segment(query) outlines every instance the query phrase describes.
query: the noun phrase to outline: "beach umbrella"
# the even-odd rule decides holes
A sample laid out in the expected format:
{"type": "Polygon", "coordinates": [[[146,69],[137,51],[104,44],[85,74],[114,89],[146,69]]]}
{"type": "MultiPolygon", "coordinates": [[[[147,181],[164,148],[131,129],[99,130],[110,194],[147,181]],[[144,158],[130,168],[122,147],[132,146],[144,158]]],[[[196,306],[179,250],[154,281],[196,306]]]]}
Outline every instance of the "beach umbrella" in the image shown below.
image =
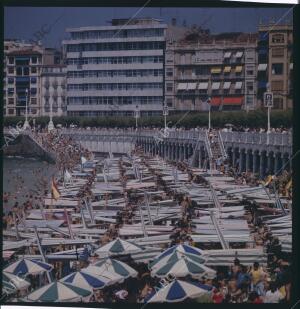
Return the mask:
{"type": "Polygon", "coordinates": [[[4,272],[2,274],[2,281],[5,282],[12,284],[17,290],[20,290],[28,288],[30,285],[30,283],[22,278],[19,277],[13,274],[8,273],[4,272]]]}
{"type": "Polygon", "coordinates": [[[200,249],[189,245],[181,244],[179,245],[175,245],[167,249],[161,253],[156,257],[154,259],[149,265],[150,268],[157,263],[161,259],[171,255],[175,252],[178,252],[184,254],[189,254],[197,256],[201,256],[203,255],[203,251],[200,249]]]}
{"type": "Polygon", "coordinates": [[[103,280],[108,280],[108,281],[107,285],[111,285],[116,283],[120,283],[124,281],[125,278],[121,275],[116,273],[117,272],[112,272],[109,270],[104,269],[106,268],[96,266],[93,264],[92,264],[87,267],[83,269],[84,272],[91,273],[95,276],[97,276],[101,278],[103,278],[103,280]]]}
{"type": "Polygon", "coordinates": [[[39,302],[60,302],[79,301],[91,295],[93,291],[77,287],[71,284],[68,284],[63,282],[55,281],[33,292],[24,299],[28,301],[39,302]]]}
{"type": "Polygon", "coordinates": [[[61,282],[67,283],[85,289],[101,289],[110,284],[111,284],[112,280],[110,278],[98,276],[93,273],[91,273],[83,270],[81,271],[74,272],[59,280],[61,282]]]}
{"type": "Polygon", "coordinates": [[[209,289],[204,285],[202,286],[187,282],[179,280],[175,280],[170,283],[156,292],[148,298],[145,302],[149,303],[156,302],[179,302],[184,300],[188,298],[196,298],[204,294],[209,293],[209,289]]]}
{"type": "Polygon", "coordinates": [[[171,262],[175,262],[184,257],[186,257],[199,264],[203,264],[207,261],[206,260],[204,257],[191,254],[188,254],[177,251],[172,251],[174,252],[170,255],[168,255],[156,260],[149,264],[149,269],[156,269],[161,267],[171,262]]]}
{"type": "Polygon", "coordinates": [[[4,269],[4,272],[13,274],[18,276],[29,275],[29,274],[34,275],[40,274],[42,273],[51,271],[53,268],[53,266],[47,263],[42,262],[37,260],[32,260],[23,258],[23,259],[17,261],[13,263],[4,269]]]}
{"type": "Polygon", "coordinates": [[[155,268],[151,271],[151,275],[162,278],[170,275],[179,278],[184,277],[189,275],[196,278],[199,278],[205,275],[211,276],[215,276],[215,272],[214,270],[196,262],[193,260],[186,257],[185,257],[171,259],[171,261],[165,264],[160,267],[155,268]]]}
{"type": "Polygon", "coordinates": [[[94,264],[93,265],[98,267],[103,270],[107,271],[114,274],[117,274],[125,278],[125,279],[131,277],[137,277],[138,273],[138,272],[131,267],[129,266],[125,263],[114,259],[108,259],[110,258],[103,260],[98,262],[94,264]]]}
{"type": "Polygon", "coordinates": [[[118,238],[114,240],[96,250],[95,253],[100,256],[107,257],[107,256],[122,255],[126,255],[128,254],[142,252],[143,248],[142,247],[130,242],[118,238]]]}

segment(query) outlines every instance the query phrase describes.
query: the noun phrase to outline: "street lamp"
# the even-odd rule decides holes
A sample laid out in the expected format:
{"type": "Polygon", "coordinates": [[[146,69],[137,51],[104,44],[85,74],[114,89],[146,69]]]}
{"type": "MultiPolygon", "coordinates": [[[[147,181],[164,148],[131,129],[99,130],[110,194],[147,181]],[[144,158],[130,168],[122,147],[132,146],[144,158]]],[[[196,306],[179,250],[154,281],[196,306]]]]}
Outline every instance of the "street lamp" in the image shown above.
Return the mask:
{"type": "Polygon", "coordinates": [[[53,114],[52,104],[52,100],[50,100],[50,120],[48,126],[48,132],[52,131],[54,129],[54,125],[52,120],[53,114]]]}
{"type": "Polygon", "coordinates": [[[25,117],[25,121],[23,127],[24,130],[28,128],[29,127],[30,127],[28,120],[28,88],[26,88],[25,92],[26,102],[25,117]]]}
{"type": "Polygon", "coordinates": [[[136,110],[134,111],[134,115],[136,122],[136,132],[138,128],[138,118],[140,118],[140,112],[139,107],[140,106],[136,105],[136,110]]]}
{"type": "Polygon", "coordinates": [[[164,134],[166,137],[167,131],[167,117],[169,113],[167,105],[165,104],[163,108],[164,124],[164,134]]]}
{"type": "Polygon", "coordinates": [[[209,96],[207,100],[206,99],[206,104],[208,104],[208,113],[209,111],[208,118],[208,129],[210,132],[211,126],[211,107],[210,102],[211,104],[211,99],[209,96]]]}

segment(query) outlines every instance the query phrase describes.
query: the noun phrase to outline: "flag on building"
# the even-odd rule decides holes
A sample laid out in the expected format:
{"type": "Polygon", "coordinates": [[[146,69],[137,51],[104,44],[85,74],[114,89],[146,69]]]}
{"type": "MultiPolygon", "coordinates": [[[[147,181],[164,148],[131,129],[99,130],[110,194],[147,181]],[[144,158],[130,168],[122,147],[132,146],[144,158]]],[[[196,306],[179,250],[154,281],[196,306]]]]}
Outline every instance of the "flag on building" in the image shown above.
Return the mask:
{"type": "Polygon", "coordinates": [[[55,200],[59,199],[60,195],[60,193],[54,180],[54,178],[52,178],[51,189],[51,194],[52,198],[56,199],[55,200]]]}

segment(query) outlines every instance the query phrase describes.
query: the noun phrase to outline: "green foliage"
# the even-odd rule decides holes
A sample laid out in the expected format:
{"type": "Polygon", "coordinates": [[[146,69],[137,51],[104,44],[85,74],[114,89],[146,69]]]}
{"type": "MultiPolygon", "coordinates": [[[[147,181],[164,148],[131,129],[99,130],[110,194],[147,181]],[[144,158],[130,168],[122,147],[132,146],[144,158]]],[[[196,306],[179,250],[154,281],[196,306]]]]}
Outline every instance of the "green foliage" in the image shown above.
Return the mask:
{"type": "MultiPolygon", "coordinates": [[[[244,111],[226,111],[220,112],[211,111],[211,123],[213,127],[224,127],[225,124],[231,124],[238,127],[241,126],[253,128],[263,127],[267,128],[267,113],[264,111],[259,110],[255,111],[250,111],[247,113],[244,111]]],[[[81,127],[119,127],[123,128],[128,127],[135,127],[135,119],[131,117],[79,117],[61,116],[63,117],[54,117],[53,121],[55,125],[60,124],[64,126],[70,126],[70,124],[75,124],[81,127]]],[[[167,117],[168,126],[173,126],[189,128],[200,127],[207,127],[208,123],[208,113],[192,112],[187,113],[182,113],[172,114],[167,117]]],[[[293,114],[291,109],[286,111],[271,111],[271,127],[291,127],[293,114]]],[[[143,117],[138,120],[138,126],[141,127],[145,126],[150,127],[164,127],[164,117],[154,116],[156,117],[143,117]]],[[[4,117],[4,126],[15,126],[24,123],[24,117],[4,117]]],[[[35,125],[41,125],[42,127],[46,127],[49,121],[49,117],[36,117],[35,125]]],[[[33,119],[29,119],[31,124],[33,119]]]]}

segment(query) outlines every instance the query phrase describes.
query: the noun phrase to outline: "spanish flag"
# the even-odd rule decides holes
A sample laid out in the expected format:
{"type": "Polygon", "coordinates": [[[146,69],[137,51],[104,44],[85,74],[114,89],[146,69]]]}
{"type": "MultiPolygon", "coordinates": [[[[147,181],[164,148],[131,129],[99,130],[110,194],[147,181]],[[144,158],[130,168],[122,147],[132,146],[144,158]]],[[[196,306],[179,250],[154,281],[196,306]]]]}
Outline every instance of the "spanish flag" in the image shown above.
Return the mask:
{"type": "Polygon", "coordinates": [[[52,198],[54,198],[56,200],[60,197],[60,193],[54,180],[54,178],[52,178],[51,190],[51,194],[52,198]]]}

